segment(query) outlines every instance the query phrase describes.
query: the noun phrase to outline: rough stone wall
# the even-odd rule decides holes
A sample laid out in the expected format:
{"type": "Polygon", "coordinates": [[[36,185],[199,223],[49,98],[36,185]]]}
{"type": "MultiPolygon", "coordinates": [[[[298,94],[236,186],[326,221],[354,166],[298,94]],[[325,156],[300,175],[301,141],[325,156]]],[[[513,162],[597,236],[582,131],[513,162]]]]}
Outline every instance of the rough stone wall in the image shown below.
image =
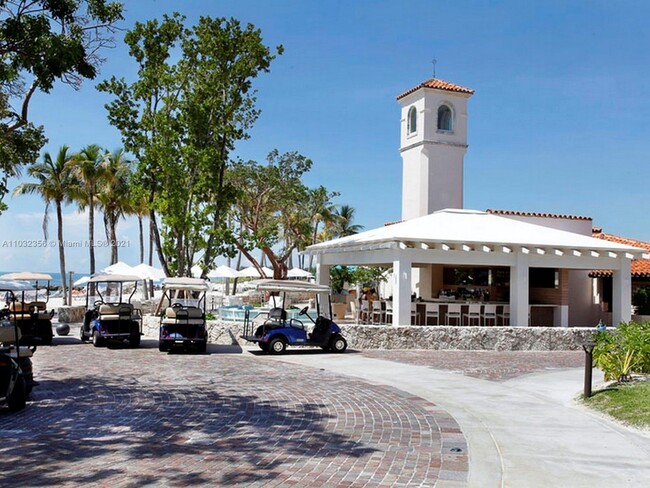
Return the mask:
{"type": "MultiPolygon", "coordinates": [[[[352,325],[342,325],[342,331],[350,349],[421,349],[444,350],[496,350],[500,351],[513,350],[580,350],[583,343],[591,338],[596,329],[590,328],[526,327],[525,328],[505,327],[402,326],[398,327],[386,326],[352,325]]],[[[213,344],[230,345],[248,345],[240,337],[244,331],[241,323],[213,321],[208,321],[209,342],[213,344]]],[[[145,336],[152,338],[158,338],[159,318],[149,316],[144,318],[143,325],[145,336]]]]}
{"type": "Polygon", "coordinates": [[[65,306],[57,308],[57,318],[59,323],[64,323],[68,324],[75,323],[79,323],[83,322],[86,310],[86,306],[65,306]]]}

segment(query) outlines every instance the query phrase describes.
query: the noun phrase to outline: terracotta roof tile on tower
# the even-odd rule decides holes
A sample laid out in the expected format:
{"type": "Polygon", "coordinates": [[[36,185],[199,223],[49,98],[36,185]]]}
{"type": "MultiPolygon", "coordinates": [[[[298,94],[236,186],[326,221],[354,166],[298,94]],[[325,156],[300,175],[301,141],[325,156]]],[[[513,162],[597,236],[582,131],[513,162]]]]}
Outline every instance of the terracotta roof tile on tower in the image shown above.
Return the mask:
{"type": "Polygon", "coordinates": [[[453,83],[438,79],[434,78],[428,80],[421,83],[415,87],[403,93],[396,97],[397,101],[398,100],[416,91],[421,88],[429,88],[449,91],[468,94],[470,95],[474,93],[474,89],[467,88],[453,83]]]}
{"type": "Polygon", "coordinates": [[[509,216],[531,217],[552,218],[557,218],[575,220],[592,220],[591,217],[560,214],[543,213],[503,210],[487,209],[486,212],[491,214],[509,216]]]}
{"type": "MultiPolygon", "coordinates": [[[[622,237],[614,235],[603,233],[601,228],[594,228],[592,235],[592,237],[612,242],[647,249],[650,254],[650,243],[622,237]]],[[[644,259],[633,259],[631,265],[631,276],[637,278],[650,278],[650,260],[644,259]]],[[[612,277],[612,270],[597,270],[590,273],[590,277],[612,277]]]]}

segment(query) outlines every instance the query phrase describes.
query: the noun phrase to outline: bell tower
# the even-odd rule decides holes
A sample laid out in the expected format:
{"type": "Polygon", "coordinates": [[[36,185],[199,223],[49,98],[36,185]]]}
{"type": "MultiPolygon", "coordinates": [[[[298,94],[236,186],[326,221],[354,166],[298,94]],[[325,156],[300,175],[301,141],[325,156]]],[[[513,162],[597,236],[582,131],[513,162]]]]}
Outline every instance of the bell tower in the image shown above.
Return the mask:
{"type": "Polygon", "coordinates": [[[467,102],[474,90],[438,79],[432,78],[396,97],[401,107],[401,125],[400,152],[403,160],[402,219],[405,220],[426,215],[445,208],[463,208],[463,161],[467,148],[467,102]]]}

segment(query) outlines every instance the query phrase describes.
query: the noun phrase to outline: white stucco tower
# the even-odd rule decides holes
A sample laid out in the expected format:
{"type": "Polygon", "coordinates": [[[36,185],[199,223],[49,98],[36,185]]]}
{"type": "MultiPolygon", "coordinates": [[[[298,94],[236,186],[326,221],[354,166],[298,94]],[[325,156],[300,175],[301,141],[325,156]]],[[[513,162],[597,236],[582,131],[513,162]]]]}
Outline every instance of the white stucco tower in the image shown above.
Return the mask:
{"type": "Polygon", "coordinates": [[[467,102],[474,90],[434,78],[424,82],[396,97],[401,106],[401,127],[400,150],[403,161],[402,219],[405,220],[426,215],[445,208],[463,208],[463,161],[467,148],[467,102]]]}

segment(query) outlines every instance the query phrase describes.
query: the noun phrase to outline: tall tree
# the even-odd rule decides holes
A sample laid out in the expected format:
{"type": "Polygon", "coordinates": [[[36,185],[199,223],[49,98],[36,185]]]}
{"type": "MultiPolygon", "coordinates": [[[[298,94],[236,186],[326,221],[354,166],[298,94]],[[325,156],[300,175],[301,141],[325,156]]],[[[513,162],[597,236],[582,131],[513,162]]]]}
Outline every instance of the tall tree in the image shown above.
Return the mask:
{"type": "Polygon", "coordinates": [[[312,225],[317,207],[312,200],[320,195],[318,191],[312,191],[303,184],[301,178],[312,167],[312,161],[295,152],[281,154],[275,149],[268,154],[266,166],[252,161],[237,163],[228,176],[239,191],[234,201],[234,215],[235,221],[234,239],[237,247],[248,260],[260,271],[261,265],[251,252],[255,249],[260,249],[273,268],[274,278],[279,279],[286,277],[288,260],[295,249],[299,249],[310,243],[312,236],[312,225]]]}
{"type": "Polygon", "coordinates": [[[138,164],[136,178],[148,200],[150,218],[159,259],[167,275],[190,275],[195,256],[202,255],[202,269],[210,270],[216,257],[230,250],[225,216],[233,193],[224,178],[235,142],[248,138],[247,132],[259,115],[255,107],[255,92],[252,88],[252,80],[262,71],[266,72],[275,56],[263,43],[260,31],[249,23],[245,28],[235,19],[201,17],[197,25],[189,29],[184,27],[184,17],[176,13],[158,20],[138,24],[124,37],[132,56],[138,64],[138,81],[128,85],[123,79],[112,78],[99,84],[98,88],[114,95],[115,99],[106,106],[111,123],[121,131],[125,148],[137,156],[138,164]],[[180,53],[178,62],[172,63],[169,58],[172,51],[180,53]]]}
{"type": "Polygon", "coordinates": [[[102,60],[100,54],[102,48],[112,45],[116,22],[122,19],[122,3],[103,0],[24,0],[16,1],[0,0],[0,212],[7,207],[2,200],[8,191],[6,186],[8,177],[16,175],[21,165],[36,161],[39,151],[46,141],[43,128],[35,126],[29,119],[29,109],[34,93],[38,91],[49,93],[57,79],[78,88],[83,79],[93,79],[102,60]]]}
{"type": "Polygon", "coordinates": [[[89,272],[91,275],[95,273],[95,267],[94,212],[96,204],[96,197],[98,186],[104,175],[104,168],[102,164],[104,153],[101,147],[95,144],[92,144],[85,147],[78,153],[74,155],[70,163],[70,167],[72,172],[80,181],[84,189],[84,194],[77,199],[80,209],[88,209],[88,229],[89,235],[88,239],[89,253],[89,272]]]}
{"type": "MultiPolygon", "coordinates": [[[[59,150],[54,161],[49,153],[44,153],[42,162],[31,165],[28,169],[28,174],[38,181],[22,183],[15,188],[13,195],[38,194],[45,202],[45,208],[43,224],[44,239],[48,240],[48,222],[49,210],[51,203],[55,204],[57,220],[57,239],[59,252],[60,270],[62,286],[65,292],[67,285],[65,258],[65,248],[63,236],[63,223],[62,204],[78,197],[83,191],[69,169],[72,156],[68,147],[64,145],[59,150]]],[[[67,305],[67,295],[63,293],[64,305],[67,305]]]]}
{"type": "Polygon", "coordinates": [[[111,248],[111,264],[117,263],[119,258],[117,236],[116,230],[119,219],[126,215],[134,212],[133,202],[130,193],[131,162],[125,156],[124,149],[118,149],[110,153],[106,153],[101,163],[101,177],[98,183],[97,201],[103,213],[106,236],[111,248]]]}

